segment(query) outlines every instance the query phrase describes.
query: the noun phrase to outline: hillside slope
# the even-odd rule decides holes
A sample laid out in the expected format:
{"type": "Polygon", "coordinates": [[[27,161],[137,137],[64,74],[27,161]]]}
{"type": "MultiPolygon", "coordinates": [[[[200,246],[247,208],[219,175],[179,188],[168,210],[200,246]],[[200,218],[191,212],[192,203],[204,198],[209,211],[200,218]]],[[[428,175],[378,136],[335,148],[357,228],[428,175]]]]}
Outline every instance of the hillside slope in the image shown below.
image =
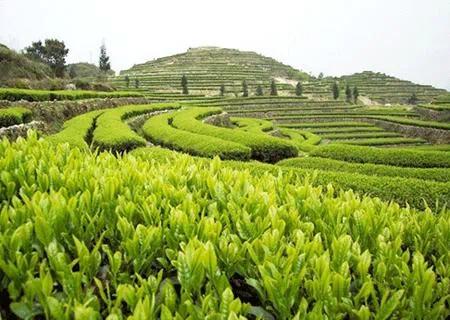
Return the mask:
{"type": "Polygon", "coordinates": [[[35,80],[39,80],[51,77],[52,75],[51,69],[45,64],[33,61],[21,54],[14,51],[3,45],[0,45],[0,85],[8,85],[12,81],[19,79],[35,80]]]}
{"type": "Polygon", "coordinates": [[[184,73],[187,77],[190,94],[218,95],[222,83],[228,95],[242,95],[242,81],[247,81],[250,95],[255,95],[257,85],[261,83],[265,96],[269,93],[271,80],[276,79],[279,95],[294,95],[296,82],[302,80],[304,94],[313,99],[327,100],[332,97],[331,85],[338,80],[341,90],[341,101],[345,98],[344,90],[346,85],[357,86],[361,96],[370,99],[375,103],[406,103],[413,93],[417,96],[419,102],[429,102],[446,91],[441,89],[437,89],[429,85],[421,85],[380,73],[369,71],[338,77],[327,77],[320,80],[273,59],[251,52],[213,47],[190,48],[187,52],[157,59],[136,65],[127,70],[121,71],[120,76],[112,78],[113,84],[119,88],[127,89],[125,77],[129,78],[129,88],[158,93],[181,93],[181,78],[184,73]],[[138,79],[138,88],[135,87],[138,79]]]}
{"type": "MultiPolygon", "coordinates": [[[[67,70],[70,76],[70,74],[76,75],[75,76],[75,78],[80,78],[94,80],[98,78],[104,77],[105,75],[99,68],[99,67],[94,64],[85,62],[79,62],[81,63],[77,63],[69,64],[67,66],[67,70]]],[[[107,75],[112,76],[114,75],[114,71],[111,70],[107,72],[107,75]]]]}
{"type": "Polygon", "coordinates": [[[361,95],[369,98],[378,103],[398,103],[402,104],[407,103],[412,94],[416,94],[419,102],[429,102],[440,95],[446,93],[446,90],[441,89],[437,89],[430,85],[424,85],[416,84],[410,81],[404,80],[378,72],[364,71],[364,72],[341,76],[336,78],[332,77],[328,77],[321,80],[315,80],[308,83],[304,84],[305,92],[321,96],[329,97],[331,92],[331,86],[336,81],[340,84],[341,96],[345,95],[344,91],[347,83],[352,87],[357,86],[361,95]]]}
{"type": "MultiPolygon", "coordinates": [[[[134,87],[135,79],[139,79],[141,89],[145,89],[154,92],[172,92],[181,90],[181,78],[184,73],[188,77],[189,90],[194,93],[217,94],[222,83],[228,93],[239,93],[242,87],[242,81],[246,80],[251,93],[255,91],[257,85],[261,84],[268,93],[271,79],[278,78],[281,82],[285,79],[296,81],[309,79],[309,75],[268,57],[263,56],[253,52],[246,52],[233,49],[228,49],[213,47],[201,47],[199,48],[191,48],[187,52],[150,61],[135,65],[128,70],[122,71],[119,76],[114,79],[114,84],[120,88],[126,87],[125,76],[129,77],[131,81],[130,86],[134,87]]],[[[283,90],[292,91],[292,84],[280,84],[278,89],[282,92],[283,90]]]]}

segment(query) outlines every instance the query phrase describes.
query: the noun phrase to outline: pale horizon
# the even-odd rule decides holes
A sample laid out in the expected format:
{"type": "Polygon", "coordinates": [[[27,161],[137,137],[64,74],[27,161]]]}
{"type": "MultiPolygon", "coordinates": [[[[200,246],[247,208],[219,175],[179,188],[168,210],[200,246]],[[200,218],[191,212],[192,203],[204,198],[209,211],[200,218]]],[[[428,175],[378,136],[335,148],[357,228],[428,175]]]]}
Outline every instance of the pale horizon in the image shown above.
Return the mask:
{"type": "Polygon", "coordinates": [[[16,50],[23,49],[34,41],[52,38],[63,40],[70,51],[67,59],[67,63],[86,62],[98,64],[99,47],[104,40],[113,68],[117,72],[156,58],[184,52],[190,47],[214,46],[256,52],[317,76],[321,71],[326,76],[340,76],[368,70],[383,73],[420,84],[429,84],[450,90],[450,1],[434,0],[433,5],[418,0],[378,1],[365,1],[349,0],[338,2],[330,0],[308,1],[285,1],[281,4],[267,1],[227,1],[223,6],[202,0],[191,3],[173,0],[150,3],[139,0],[131,0],[127,2],[99,0],[62,1],[50,0],[27,1],[23,0],[0,0],[0,42],[16,50]]]}

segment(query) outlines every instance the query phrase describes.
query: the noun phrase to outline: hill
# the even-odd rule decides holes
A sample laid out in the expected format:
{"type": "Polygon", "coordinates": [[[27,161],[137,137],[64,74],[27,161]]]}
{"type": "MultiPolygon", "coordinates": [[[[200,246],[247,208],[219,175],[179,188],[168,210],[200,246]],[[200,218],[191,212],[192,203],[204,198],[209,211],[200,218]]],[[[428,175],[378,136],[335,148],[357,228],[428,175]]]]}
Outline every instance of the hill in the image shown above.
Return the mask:
{"type": "Polygon", "coordinates": [[[338,77],[327,77],[323,79],[318,79],[275,60],[255,53],[214,47],[190,48],[187,52],[157,59],[140,64],[135,65],[130,69],[122,71],[119,76],[111,79],[115,86],[122,89],[127,89],[126,76],[131,80],[128,87],[154,93],[172,93],[181,91],[181,78],[184,73],[187,77],[190,93],[196,94],[217,95],[220,87],[223,84],[228,95],[241,95],[243,80],[248,83],[250,95],[254,95],[258,84],[262,84],[264,93],[268,95],[271,80],[276,79],[279,95],[294,95],[297,81],[302,81],[304,89],[304,94],[313,99],[325,100],[332,97],[331,85],[336,81],[340,83],[341,97],[345,97],[344,90],[347,83],[351,86],[358,86],[363,102],[376,104],[395,103],[407,103],[412,94],[416,94],[419,102],[423,103],[432,101],[437,96],[447,91],[435,88],[430,85],[420,85],[406,80],[402,80],[385,74],[369,71],[338,77]],[[139,80],[138,88],[136,88],[136,80],[139,80]]]}
{"type": "MultiPolygon", "coordinates": [[[[84,62],[79,63],[68,64],[67,66],[67,70],[70,75],[72,71],[76,78],[89,79],[93,80],[98,78],[100,77],[104,77],[104,73],[97,66],[93,64],[84,62]]],[[[114,71],[111,70],[111,71],[107,73],[109,76],[114,75],[114,71]]]]}
{"type": "Polygon", "coordinates": [[[344,91],[347,83],[352,87],[357,86],[360,93],[363,97],[367,97],[375,103],[396,103],[403,104],[407,103],[412,94],[416,94],[419,102],[429,102],[447,91],[442,89],[437,89],[430,85],[424,85],[416,84],[410,81],[399,79],[382,73],[369,71],[365,71],[350,75],[346,75],[339,77],[329,77],[319,80],[312,81],[304,85],[306,93],[310,93],[319,96],[329,97],[332,84],[336,81],[340,84],[341,96],[345,95],[344,91]]]}
{"type": "Polygon", "coordinates": [[[29,59],[23,55],[14,51],[3,45],[0,45],[0,85],[10,85],[11,82],[19,79],[36,80],[40,80],[52,77],[51,69],[46,65],[29,59]]]}
{"type": "Polygon", "coordinates": [[[246,79],[250,91],[254,92],[258,84],[262,85],[266,92],[268,92],[271,79],[276,78],[280,83],[278,90],[292,92],[293,86],[288,82],[309,79],[309,75],[277,61],[271,58],[260,55],[254,52],[246,52],[233,49],[228,49],[213,47],[202,47],[198,48],[191,48],[187,52],[157,59],[141,64],[135,65],[128,70],[122,71],[119,76],[114,79],[114,84],[120,88],[125,88],[125,76],[129,77],[131,81],[130,86],[134,86],[134,79],[139,79],[140,88],[154,92],[179,92],[181,88],[181,78],[184,73],[188,77],[190,92],[196,93],[217,94],[221,85],[225,85],[226,92],[239,94],[242,87],[242,81],[246,79]]]}

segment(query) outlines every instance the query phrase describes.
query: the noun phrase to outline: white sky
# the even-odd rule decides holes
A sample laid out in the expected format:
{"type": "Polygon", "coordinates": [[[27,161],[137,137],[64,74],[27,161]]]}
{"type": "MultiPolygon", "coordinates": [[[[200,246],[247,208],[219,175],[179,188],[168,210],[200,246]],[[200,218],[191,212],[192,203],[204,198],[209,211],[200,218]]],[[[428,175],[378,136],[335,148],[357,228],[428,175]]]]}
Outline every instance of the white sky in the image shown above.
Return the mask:
{"type": "Polygon", "coordinates": [[[225,1],[203,0],[126,0],[0,0],[0,42],[16,49],[20,49],[39,39],[54,37],[64,41],[70,50],[68,62],[84,61],[97,63],[99,47],[104,39],[112,62],[113,69],[118,71],[157,57],[183,52],[190,47],[211,45],[255,51],[316,75],[321,71],[326,75],[340,75],[369,70],[378,71],[416,82],[450,89],[450,0],[322,0],[229,0],[225,1]]]}

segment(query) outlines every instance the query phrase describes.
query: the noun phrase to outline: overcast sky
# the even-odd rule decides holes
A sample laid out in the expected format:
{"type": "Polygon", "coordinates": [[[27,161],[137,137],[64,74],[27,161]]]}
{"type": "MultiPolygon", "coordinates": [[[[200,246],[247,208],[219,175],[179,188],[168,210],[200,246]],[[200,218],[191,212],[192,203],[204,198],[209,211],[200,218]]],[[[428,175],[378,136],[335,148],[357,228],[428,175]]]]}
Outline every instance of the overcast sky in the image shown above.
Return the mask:
{"type": "Polygon", "coordinates": [[[70,50],[68,62],[84,61],[97,63],[100,43],[104,40],[112,62],[113,69],[118,71],[157,57],[183,52],[190,47],[209,45],[255,51],[316,75],[321,71],[326,75],[340,75],[369,70],[382,72],[419,83],[450,89],[450,0],[280,0],[276,1],[254,0],[230,0],[224,1],[200,0],[0,0],[0,42],[18,50],[36,40],[54,37],[64,41],[70,50]]]}

